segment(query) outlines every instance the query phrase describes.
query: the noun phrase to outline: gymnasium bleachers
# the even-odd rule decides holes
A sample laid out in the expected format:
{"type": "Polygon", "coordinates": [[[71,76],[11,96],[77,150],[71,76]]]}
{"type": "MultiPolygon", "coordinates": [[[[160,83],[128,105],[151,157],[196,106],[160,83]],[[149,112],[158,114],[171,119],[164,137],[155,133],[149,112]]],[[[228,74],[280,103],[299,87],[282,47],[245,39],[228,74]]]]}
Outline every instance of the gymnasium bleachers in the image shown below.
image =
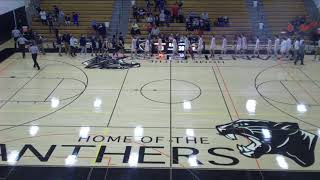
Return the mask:
{"type": "MultiPolygon", "coordinates": [[[[204,33],[204,39],[206,43],[209,43],[211,34],[215,34],[218,38],[218,41],[220,41],[222,35],[226,35],[228,39],[233,39],[235,34],[239,33],[243,33],[249,36],[252,32],[251,25],[249,21],[249,13],[248,13],[245,0],[226,0],[222,1],[218,0],[204,0],[200,1],[188,0],[184,0],[183,9],[185,16],[191,11],[200,15],[203,12],[208,12],[211,24],[220,16],[228,16],[230,20],[230,27],[212,27],[210,32],[206,31],[204,33]]],[[[169,27],[160,27],[161,33],[169,34],[171,33],[188,34],[192,32],[186,31],[185,23],[171,23],[169,27]]],[[[144,26],[147,24],[143,22],[138,23],[141,30],[141,37],[146,37],[148,32],[144,26]]],[[[145,7],[145,0],[137,0],[135,4],[139,7],[145,7]]],[[[172,6],[177,0],[167,0],[168,5],[170,11],[172,6]]],[[[131,22],[128,28],[129,29],[126,42],[130,42],[131,37],[130,36],[131,22]]],[[[133,17],[131,12],[131,21],[132,23],[133,17]]]]}
{"type": "Polygon", "coordinates": [[[293,20],[296,16],[306,16],[307,14],[304,4],[303,0],[263,0],[264,10],[266,14],[266,18],[271,31],[272,31],[272,34],[279,34],[282,30],[286,30],[289,21],[293,20]]]}
{"type": "MultiPolygon", "coordinates": [[[[81,34],[91,34],[92,30],[91,25],[92,20],[96,20],[98,23],[103,22],[110,21],[112,17],[113,3],[115,2],[112,0],[41,0],[41,8],[47,11],[52,11],[55,4],[63,11],[64,11],[65,15],[70,15],[72,22],[72,12],[79,12],[79,20],[80,26],[78,27],[73,25],[69,26],[64,25],[59,27],[60,33],[68,32],[71,33],[77,37],[80,37],[81,34]]],[[[32,24],[32,29],[42,35],[50,41],[54,39],[54,33],[50,33],[48,27],[41,24],[38,17],[34,17],[32,24]]]]}

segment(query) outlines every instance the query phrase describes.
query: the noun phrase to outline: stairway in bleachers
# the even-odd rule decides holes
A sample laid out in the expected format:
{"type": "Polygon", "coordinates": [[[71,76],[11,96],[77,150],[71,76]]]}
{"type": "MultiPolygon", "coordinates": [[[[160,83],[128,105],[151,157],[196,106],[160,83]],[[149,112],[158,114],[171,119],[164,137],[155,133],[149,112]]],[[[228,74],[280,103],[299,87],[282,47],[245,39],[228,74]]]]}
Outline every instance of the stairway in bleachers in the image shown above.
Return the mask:
{"type": "MultiPolygon", "coordinates": [[[[210,32],[204,32],[204,39],[207,44],[209,43],[211,34],[215,34],[220,44],[221,35],[226,35],[228,39],[234,39],[234,35],[239,33],[243,33],[247,35],[247,36],[251,36],[252,30],[247,9],[245,0],[203,0],[199,1],[195,0],[183,0],[183,10],[186,17],[190,11],[194,12],[200,15],[203,12],[208,12],[211,24],[220,16],[228,16],[231,23],[229,27],[212,27],[210,32]]],[[[161,33],[169,34],[171,33],[188,34],[192,32],[186,31],[185,23],[171,23],[169,27],[160,27],[161,33]]],[[[138,24],[141,29],[142,37],[147,37],[147,32],[143,25],[147,24],[142,22],[138,24]]],[[[145,7],[145,0],[136,0],[137,7],[145,7]]],[[[177,0],[167,0],[170,11],[172,6],[177,0]]],[[[129,31],[126,42],[130,42],[130,32],[131,24],[129,24],[128,31],[129,31]]],[[[131,14],[131,21],[133,18],[131,14]]],[[[155,13],[158,14],[159,12],[155,13]]]]}
{"type": "MultiPolygon", "coordinates": [[[[81,34],[86,34],[91,35],[92,31],[91,24],[92,20],[96,20],[98,22],[105,22],[111,20],[113,8],[114,0],[41,0],[41,8],[47,11],[52,11],[55,4],[63,11],[64,11],[65,15],[70,15],[72,21],[72,12],[79,12],[79,21],[80,25],[79,27],[71,25],[72,26],[60,26],[60,33],[68,32],[71,33],[77,37],[80,37],[81,34]]],[[[32,29],[42,35],[49,40],[54,40],[54,33],[50,33],[48,27],[41,24],[38,17],[34,17],[32,23],[32,29]]]]}

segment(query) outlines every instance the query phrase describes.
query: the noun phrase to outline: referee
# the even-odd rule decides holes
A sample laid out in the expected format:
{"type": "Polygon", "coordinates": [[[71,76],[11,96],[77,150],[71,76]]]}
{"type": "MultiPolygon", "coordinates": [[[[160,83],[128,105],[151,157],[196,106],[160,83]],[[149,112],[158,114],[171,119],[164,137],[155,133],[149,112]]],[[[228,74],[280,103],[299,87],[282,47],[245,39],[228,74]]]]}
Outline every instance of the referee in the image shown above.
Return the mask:
{"type": "Polygon", "coordinates": [[[31,43],[33,44],[29,47],[29,50],[32,56],[33,62],[34,60],[34,66],[32,67],[36,68],[37,67],[39,71],[40,69],[40,67],[37,61],[37,56],[39,52],[39,50],[35,43],[31,43]]]}

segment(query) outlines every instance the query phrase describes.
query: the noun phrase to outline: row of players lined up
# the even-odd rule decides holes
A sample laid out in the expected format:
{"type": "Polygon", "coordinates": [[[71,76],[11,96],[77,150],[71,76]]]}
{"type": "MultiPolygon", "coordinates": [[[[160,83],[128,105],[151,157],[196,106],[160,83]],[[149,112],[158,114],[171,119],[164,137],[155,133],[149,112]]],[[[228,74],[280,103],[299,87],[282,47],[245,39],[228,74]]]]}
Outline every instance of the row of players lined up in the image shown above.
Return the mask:
{"type": "MultiPolygon", "coordinates": [[[[267,55],[270,56],[274,55],[275,58],[288,58],[292,60],[301,60],[301,64],[303,64],[304,53],[305,47],[303,39],[298,37],[293,42],[290,37],[284,37],[280,40],[279,36],[275,36],[274,44],[271,38],[268,38],[266,46],[267,55]]],[[[198,39],[196,43],[196,47],[192,46],[192,41],[190,36],[176,36],[170,35],[167,41],[172,44],[172,58],[174,59],[178,57],[179,53],[179,43],[183,41],[184,47],[184,55],[186,58],[189,54],[193,60],[194,58],[194,51],[195,49],[200,59],[202,54],[205,50],[205,43],[202,36],[198,36],[198,39]]],[[[160,35],[155,43],[150,39],[146,39],[144,46],[144,56],[148,57],[152,56],[154,45],[156,46],[156,50],[158,54],[162,54],[164,49],[163,46],[164,40],[160,35]]],[[[246,55],[248,50],[248,43],[247,38],[243,35],[239,35],[234,42],[232,50],[234,50],[234,56],[242,55],[246,55]]],[[[209,49],[210,53],[210,58],[215,58],[215,53],[218,48],[215,35],[212,35],[209,49]]],[[[131,56],[137,55],[138,49],[139,49],[137,36],[132,36],[131,47],[131,56]]],[[[263,48],[262,47],[259,37],[257,35],[253,51],[254,56],[259,58],[260,52],[263,48]]],[[[226,36],[222,36],[222,40],[220,58],[225,55],[228,49],[228,41],[226,36]]]]}
{"type": "MultiPolygon", "coordinates": [[[[185,57],[191,56],[194,60],[194,52],[195,50],[200,58],[205,49],[205,43],[202,36],[181,36],[177,35],[175,36],[171,35],[167,37],[162,35],[146,39],[142,46],[139,39],[136,35],[132,37],[131,50],[132,57],[137,54],[138,50],[144,51],[144,57],[150,57],[155,53],[162,54],[167,52],[163,45],[170,43],[172,47],[172,58],[174,59],[178,57],[179,53],[184,53],[185,57]],[[183,50],[179,49],[181,43],[184,45],[183,50]]],[[[124,40],[122,35],[118,40],[114,37],[110,40],[93,36],[89,39],[83,35],[80,37],[80,41],[74,36],[70,34],[65,34],[63,35],[59,34],[55,44],[59,51],[60,56],[63,48],[67,54],[71,54],[71,56],[76,56],[79,45],[81,49],[81,53],[86,54],[89,48],[93,54],[105,54],[111,52],[119,53],[124,52],[124,40]]],[[[266,50],[268,56],[274,55],[275,58],[279,58],[279,56],[297,60],[301,60],[303,65],[304,49],[304,40],[299,38],[295,39],[294,44],[290,37],[284,39],[283,37],[281,42],[279,37],[275,36],[274,44],[270,38],[269,38],[264,49],[260,40],[257,36],[253,51],[254,57],[259,57],[259,55],[261,50],[266,50]]],[[[234,50],[235,56],[242,55],[247,55],[248,51],[248,45],[247,38],[243,35],[239,35],[232,44],[230,50],[234,50]]],[[[215,58],[215,52],[219,50],[216,41],[216,37],[212,35],[210,46],[209,51],[210,49],[211,58],[215,58]]],[[[222,58],[226,53],[229,47],[227,38],[223,35],[220,53],[220,58],[222,58]]],[[[25,42],[20,41],[23,37],[17,38],[20,49],[22,52],[24,57],[24,47],[25,42]]],[[[37,44],[42,52],[45,49],[37,44]]]]}

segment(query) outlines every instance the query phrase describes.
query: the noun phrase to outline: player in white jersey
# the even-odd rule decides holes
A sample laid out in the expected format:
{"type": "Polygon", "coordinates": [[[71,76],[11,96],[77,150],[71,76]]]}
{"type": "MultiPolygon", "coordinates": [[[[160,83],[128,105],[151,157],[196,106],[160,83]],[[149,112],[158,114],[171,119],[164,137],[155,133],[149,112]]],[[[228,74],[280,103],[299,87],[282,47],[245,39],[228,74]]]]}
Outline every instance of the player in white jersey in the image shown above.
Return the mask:
{"type": "Polygon", "coordinates": [[[175,59],[178,54],[178,46],[176,38],[173,37],[172,42],[173,49],[172,50],[172,59],[175,59]]]}
{"type": "Polygon", "coordinates": [[[279,54],[280,46],[280,40],[278,36],[275,36],[274,50],[274,54],[275,58],[277,58],[279,54]]]}
{"type": "Polygon", "coordinates": [[[131,51],[131,57],[133,60],[133,54],[136,58],[137,56],[137,38],[134,36],[132,36],[131,51]]]}
{"type": "Polygon", "coordinates": [[[241,49],[242,45],[242,40],[240,35],[238,36],[237,37],[236,43],[235,47],[236,45],[235,50],[235,55],[240,54],[241,49]]]}
{"type": "Polygon", "coordinates": [[[272,42],[271,38],[268,38],[267,43],[267,53],[268,57],[270,57],[272,53],[272,42]]]}
{"type": "Polygon", "coordinates": [[[227,51],[227,40],[224,34],[223,37],[221,48],[221,56],[225,55],[227,51]]]}
{"type": "Polygon", "coordinates": [[[144,52],[144,59],[146,57],[150,58],[151,54],[150,55],[151,48],[151,44],[149,39],[147,38],[145,43],[144,52]]]}
{"type": "Polygon", "coordinates": [[[299,57],[298,56],[300,45],[300,38],[297,38],[294,43],[294,58],[295,60],[299,57]]]}
{"type": "Polygon", "coordinates": [[[245,56],[246,55],[248,47],[247,40],[245,36],[246,35],[242,35],[242,52],[245,56]]]}
{"type": "Polygon", "coordinates": [[[280,52],[281,54],[281,58],[285,57],[286,56],[287,48],[287,42],[285,38],[283,38],[281,42],[280,52]]]}
{"type": "Polygon", "coordinates": [[[254,56],[258,58],[259,58],[260,46],[260,40],[258,35],[256,38],[256,41],[254,51],[254,56]]]}
{"type": "Polygon", "coordinates": [[[286,41],[287,45],[286,52],[287,59],[289,57],[292,47],[292,42],[289,36],[286,41]]]}
{"type": "Polygon", "coordinates": [[[202,37],[200,36],[199,35],[198,44],[198,49],[197,50],[199,58],[201,58],[203,50],[204,50],[204,42],[202,37]]]}
{"type": "Polygon", "coordinates": [[[210,47],[210,52],[211,56],[209,57],[214,58],[215,54],[216,44],[216,40],[214,35],[212,35],[210,47]]]}
{"type": "Polygon", "coordinates": [[[160,36],[158,38],[158,48],[157,46],[158,53],[159,55],[162,51],[162,47],[163,48],[162,44],[162,40],[160,36]]]}

